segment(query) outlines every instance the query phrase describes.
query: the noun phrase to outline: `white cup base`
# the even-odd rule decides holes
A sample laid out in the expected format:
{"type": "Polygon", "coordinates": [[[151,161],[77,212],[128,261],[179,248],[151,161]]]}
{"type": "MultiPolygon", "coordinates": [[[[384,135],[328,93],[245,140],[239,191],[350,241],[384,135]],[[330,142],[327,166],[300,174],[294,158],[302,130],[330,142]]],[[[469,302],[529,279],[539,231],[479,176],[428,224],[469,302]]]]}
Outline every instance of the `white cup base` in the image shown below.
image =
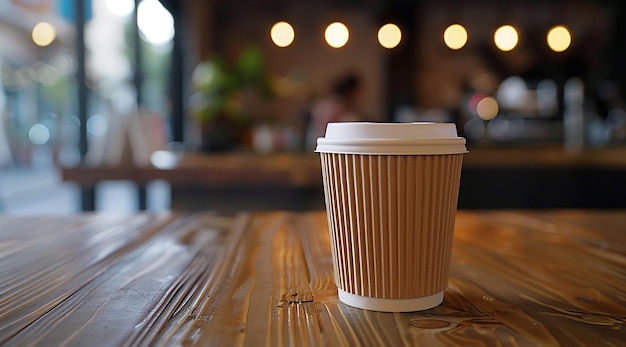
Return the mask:
{"type": "Polygon", "coordinates": [[[340,301],[348,305],[358,308],[375,311],[390,312],[410,312],[426,310],[440,305],[443,301],[444,295],[444,291],[428,296],[415,298],[401,299],[393,299],[369,297],[348,293],[338,288],[338,294],[340,301]]]}

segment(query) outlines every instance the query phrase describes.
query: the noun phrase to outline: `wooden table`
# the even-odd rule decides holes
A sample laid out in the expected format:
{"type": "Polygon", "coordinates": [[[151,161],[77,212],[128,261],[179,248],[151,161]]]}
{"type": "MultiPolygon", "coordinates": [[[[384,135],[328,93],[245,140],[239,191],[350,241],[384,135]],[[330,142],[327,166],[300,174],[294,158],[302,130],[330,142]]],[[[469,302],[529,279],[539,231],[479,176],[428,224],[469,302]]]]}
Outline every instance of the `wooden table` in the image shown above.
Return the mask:
{"type": "Polygon", "coordinates": [[[213,214],[145,213],[121,216],[98,213],[64,217],[27,218],[0,216],[0,344],[15,346],[124,346],[195,345],[254,346],[311,345],[348,346],[367,345],[384,346],[449,345],[562,346],[623,346],[626,340],[626,210],[603,211],[572,210],[544,211],[506,211],[458,212],[450,278],[443,305],[420,313],[381,313],[352,308],[339,302],[333,279],[326,219],[324,212],[291,213],[278,212],[226,215],[213,214]]]}

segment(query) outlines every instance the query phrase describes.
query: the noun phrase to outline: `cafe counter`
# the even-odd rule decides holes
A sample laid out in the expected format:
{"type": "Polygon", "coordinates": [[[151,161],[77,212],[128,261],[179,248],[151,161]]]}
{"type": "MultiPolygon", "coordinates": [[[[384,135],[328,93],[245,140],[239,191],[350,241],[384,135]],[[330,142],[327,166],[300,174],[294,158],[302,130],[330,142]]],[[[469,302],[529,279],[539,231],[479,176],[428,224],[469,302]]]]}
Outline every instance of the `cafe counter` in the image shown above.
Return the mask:
{"type": "MultiPolygon", "coordinates": [[[[161,152],[154,152],[149,165],[83,166],[61,168],[63,180],[81,186],[83,210],[92,210],[96,208],[97,187],[100,182],[110,180],[128,180],[137,184],[139,209],[147,209],[147,185],[154,180],[166,180],[171,187],[173,209],[197,210],[218,208],[232,210],[284,209],[295,210],[320,209],[324,207],[319,156],[314,153],[284,153],[262,154],[245,152],[225,153],[161,152]]],[[[575,153],[567,152],[562,146],[482,147],[469,145],[469,152],[464,158],[459,201],[461,208],[589,208],[626,207],[626,147],[611,147],[585,150],[575,153]]]]}

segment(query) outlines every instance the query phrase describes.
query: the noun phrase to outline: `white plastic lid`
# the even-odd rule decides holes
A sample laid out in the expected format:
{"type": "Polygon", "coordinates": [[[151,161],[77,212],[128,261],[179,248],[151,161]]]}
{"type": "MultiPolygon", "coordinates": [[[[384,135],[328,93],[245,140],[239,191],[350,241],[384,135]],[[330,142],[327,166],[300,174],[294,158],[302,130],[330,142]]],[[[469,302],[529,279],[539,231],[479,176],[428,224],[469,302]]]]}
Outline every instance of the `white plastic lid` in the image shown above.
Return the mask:
{"type": "Polygon", "coordinates": [[[343,122],[339,123],[328,123],[324,138],[318,138],[316,152],[354,154],[372,154],[411,155],[415,154],[424,155],[467,153],[465,138],[458,137],[455,124],[451,123],[383,123],[361,122],[343,122]]]}

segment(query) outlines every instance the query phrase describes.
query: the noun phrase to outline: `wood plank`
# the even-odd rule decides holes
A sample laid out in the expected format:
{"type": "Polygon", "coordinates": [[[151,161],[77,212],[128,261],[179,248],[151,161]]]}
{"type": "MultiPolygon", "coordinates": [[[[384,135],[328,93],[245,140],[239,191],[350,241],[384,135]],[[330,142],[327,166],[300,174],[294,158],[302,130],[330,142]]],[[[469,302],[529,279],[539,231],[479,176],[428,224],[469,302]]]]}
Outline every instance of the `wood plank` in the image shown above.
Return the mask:
{"type": "Polygon", "coordinates": [[[117,216],[98,214],[63,217],[24,218],[0,216],[0,345],[26,345],[163,346],[169,345],[308,346],[406,345],[506,345],[517,346],[596,345],[619,346],[626,340],[626,211],[459,211],[457,218],[450,280],[443,305],[423,312],[387,313],[359,310],[339,303],[333,277],[326,216],[323,212],[298,213],[275,212],[229,215],[210,213],[187,214],[171,213],[117,216]]]}
{"type": "Polygon", "coordinates": [[[325,217],[319,214],[299,216],[295,222],[287,215],[270,215],[247,231],[254,231],[256,241],[242,252],[255,255],[244,264],[231,264],[237,271],[217,292],[215,312],[237,312],[236,316],[223,314],[194,340],[186,342],[202,345],[238,341],[240,345],[256,345],[263,340],[268,345],[369,345],[470,344],[477,340],[508,341],[515,345],[567,345],[601,338],[608,343],[620,343],[626,336],[622,328],[625,316],[624,299],[615,283],[624,282],[624,257],[614,264],[604,264],[608,269],[595,275],[597,262],[589,264],[578,254],[585,254],[587,243],[561,235],[554,235],[540,218],[529,224],[529,217],[519,213],[494,213],[484,217],[462,212],[459,216],[458,241],[455,247],[452,277],[444,305],[422,313],[385,313],[365,311],[349,307],[338,302],[332,280],[328,242],[325,231],[325,217]],[[590,287],[580,286],[591,276],[594,284],[590,287]],[[259,285],[271,277],[273,285],[259,285]]]}

